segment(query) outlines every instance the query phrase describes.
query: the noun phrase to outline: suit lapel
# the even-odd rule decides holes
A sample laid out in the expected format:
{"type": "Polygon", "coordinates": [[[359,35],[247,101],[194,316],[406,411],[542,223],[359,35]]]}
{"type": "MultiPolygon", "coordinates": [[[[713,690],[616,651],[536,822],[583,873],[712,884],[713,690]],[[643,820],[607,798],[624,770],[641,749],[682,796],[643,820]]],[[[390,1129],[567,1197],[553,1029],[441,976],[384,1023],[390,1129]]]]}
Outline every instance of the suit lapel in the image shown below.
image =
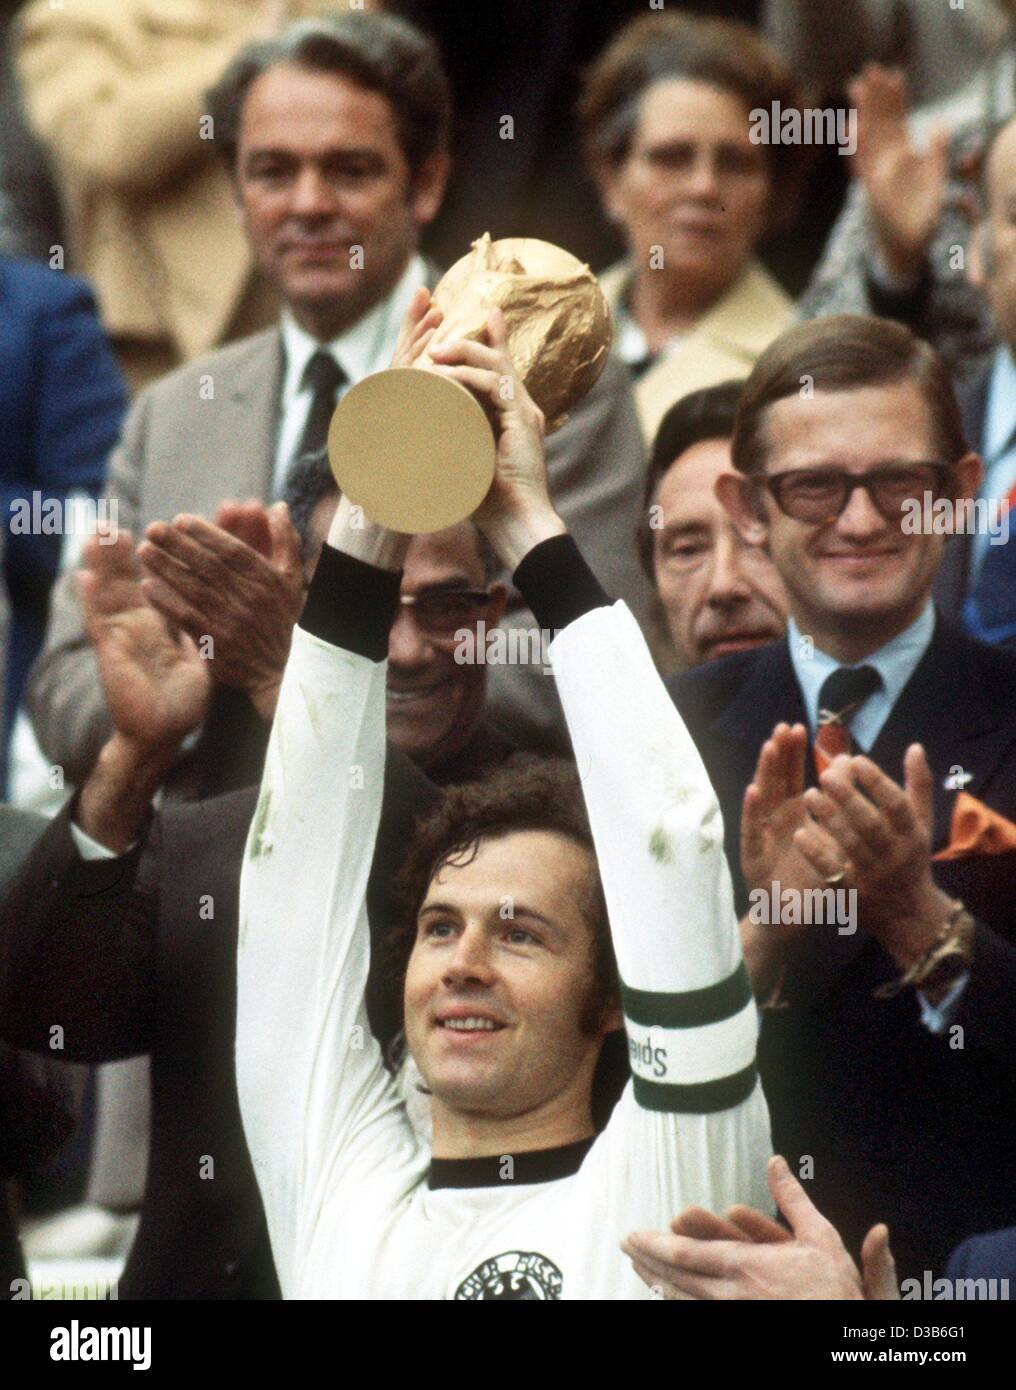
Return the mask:
{"type": "Polygon", "coordinates": [[[872,759],[898,782],[902,780],[903,755],[911,742],[922,742],[932,771],[935,807],[934,850],[941,848],[947,841],[957,786],[946,787],[946,780],[958,773],[963,790],[978,797],[994,771],[1002,752],[1013,742],[1013,722],[999,717],[999,706],[976,659],[977,645],[938,616],[932,642],[895,705],[871,751],[872,759]],[[957,718],[956,700],[962,690],[962,716],[957,718]]]}
{"type": "Polygon", "coordinates": [[[222,450],[221,462],[217,461],[221,496],[245,497],[252,494],[271,499],[279,419],[283,365],[282,339],[278,329],[272,329],[252,340],[250,353],[238,364],[229,381],[219,414],[222,450]]]}

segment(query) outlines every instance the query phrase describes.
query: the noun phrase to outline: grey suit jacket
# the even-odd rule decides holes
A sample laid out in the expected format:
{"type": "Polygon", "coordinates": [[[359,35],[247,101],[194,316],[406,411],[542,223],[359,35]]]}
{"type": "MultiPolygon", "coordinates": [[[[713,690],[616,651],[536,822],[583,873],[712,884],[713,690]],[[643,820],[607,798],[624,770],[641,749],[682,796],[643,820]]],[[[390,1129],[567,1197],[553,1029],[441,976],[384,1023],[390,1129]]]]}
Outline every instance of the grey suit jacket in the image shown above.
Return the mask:
{"type": "Polygon", "coordinates": [[[0,803],[0,901],[35,843],[49,824],[47,818],[0,803]]]}
{"type": "MultiPolygon", "coordinates": [[[[117,525],[138,534],[154,519],[168,520],[183,509],[210,517],[223,498],[270,498],[283,362],[280,332],[276,327],[225,347],[181,367],[142,392],[129,413],[120,442],[111,459],[107,495],[118,502],[117,525]]],[[[639,619],[648,611],[649,590],[636,558],[634,539],[644,471],[644,452],[626,367],[612,359],[595,387],[548,444],[548,465],[555,504],[609,593],[627,600],[639,619]]],[[[111,731],[96,664],[85,633],[73,574],[66,574],[54,588],[47,640],[29,686],[28,706],[40,744],[50,761],[62,766],[67,783],[81,784],[111,731]]],[[[525,741],[529,729],[556,728],[556,699],[541,666],[496,668],[491,693],[494,714],[517,741],[525,741]]],[[[532,622],[523,614],[510,621],[532,622]]]]}

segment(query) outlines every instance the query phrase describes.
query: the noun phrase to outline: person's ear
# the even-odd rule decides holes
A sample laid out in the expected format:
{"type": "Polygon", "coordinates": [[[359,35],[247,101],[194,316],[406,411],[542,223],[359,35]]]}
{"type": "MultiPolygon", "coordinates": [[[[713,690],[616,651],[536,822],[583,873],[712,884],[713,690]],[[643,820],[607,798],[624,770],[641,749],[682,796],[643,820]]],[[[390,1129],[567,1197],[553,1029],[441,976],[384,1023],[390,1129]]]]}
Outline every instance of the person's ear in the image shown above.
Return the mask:
{"type": "Polygon", "coordinates": [[[715,494],[744,542],[756,546],[763,546],[767,542],[769,529],[762,502],[761,490],[752,479],[738,472],[722,473],[715,483],[715,494]]]}
{"type": "Polygon", "coordinates": [[[503,582],[497,581],[489,586],[488,592],[490,596],[486,620],[488,630],[498,626],[504,614],[508,595],[507,587],[503,582]]]}
{"type": "Polygon", "coordinates": [[[450,158],[446,151],[440,150],[435,152],[422,162],[416,173],[411,189],[411,206],[414,219],[421,228],[428,225],[438,213],[443,199],[450,171],[450,158]]]}
{"type": "Polygon", "coordinates": [[[969,238],[966,275],[970,284],[981,293],[986,293],[988,280],[992,272],[992,236],[988,218],[983,218],[976,224],[969,238]]]}
{"type": "Polygon", "coordinates": [[[624,1029],[624,1014],[619,1002],[606,1005],[601,1018],[601,1031],[605,1035],[624,1029]]]}
{"type": "Polygon", "coordinates": [[[967,453],[962,458],[950,465],[948,475],[949,494],[953,501],[977,498],[983,473],[983,468],[979,456],[973,453],[967,453]]]}
{"type": "Polygon", "coordinates": [[[591,175],[597,189],[603,209],[611,222],[618,226],[624,225],[627,209],[626,199],[623,192],[623,171],[626,161],[622,159],[611,161],[602,158],[591,169],[591,175]]]}

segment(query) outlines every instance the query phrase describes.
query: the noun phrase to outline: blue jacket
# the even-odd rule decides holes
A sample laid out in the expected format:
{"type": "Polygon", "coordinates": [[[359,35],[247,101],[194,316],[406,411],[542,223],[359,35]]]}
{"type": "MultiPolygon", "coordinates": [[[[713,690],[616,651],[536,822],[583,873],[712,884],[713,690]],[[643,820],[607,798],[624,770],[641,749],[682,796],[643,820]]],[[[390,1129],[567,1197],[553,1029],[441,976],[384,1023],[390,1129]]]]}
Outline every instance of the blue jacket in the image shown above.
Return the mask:
{"type": "Polygon", "coordinates": [[[51,584],[59,562],[62,536],[11,532],[12,515],[24,516],[24,509],[11,510],[16,499],[24,499],[30,507],[35,492],[40,503],[80,490],[95,496],[102,488],[109,454],[117,439],[127,400],[120,372],[98,318],[94,299],[87,283],[37,262],[0,257],[0,531],[3,537],[3,573],[11,609],[3,725],[0,729],[0,789],[6,734],[31,664],[43,640],[51,584]]]}
{"type": "Polygon", "coordinates": [[[994,1232],[971,1237],[960,1244],[950,1258],[946,1273],[949,1278],[1007,1281],[1007,1286],[999,1282],[991,1292],[1000,1298],[1016,1299],[1016,1226],[994,1232]]]}

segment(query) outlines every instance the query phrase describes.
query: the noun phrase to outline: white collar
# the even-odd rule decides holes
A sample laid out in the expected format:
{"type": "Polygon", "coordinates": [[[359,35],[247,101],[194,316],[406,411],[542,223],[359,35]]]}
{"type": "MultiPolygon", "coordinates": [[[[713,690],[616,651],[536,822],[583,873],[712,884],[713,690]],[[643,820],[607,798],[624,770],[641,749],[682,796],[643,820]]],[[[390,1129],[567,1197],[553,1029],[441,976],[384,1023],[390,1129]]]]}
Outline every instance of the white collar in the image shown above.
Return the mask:
{"type": "Polygon", "coordinates": [[[322,348],[331,354],[352,384],[389,365],[403,318],[414,293],[426,281],[426,269],[421,256],[414,253],[401,277],[389,294],[344,332],[326,344],[320,342],[299,325],[288,307],[282,310],[280,325],[286,364],[282,396],[283,409],[299,394],[307,365],[314,353],[322,348]]]}
{"type": "Polygon", "coordinates": [[[991,372],[986,412],[984,447],[985,459],[988,465],[1012,446],[1016,432],[1016,361],[1011,350],[1003,345],[997,349],[991,372]]]}

